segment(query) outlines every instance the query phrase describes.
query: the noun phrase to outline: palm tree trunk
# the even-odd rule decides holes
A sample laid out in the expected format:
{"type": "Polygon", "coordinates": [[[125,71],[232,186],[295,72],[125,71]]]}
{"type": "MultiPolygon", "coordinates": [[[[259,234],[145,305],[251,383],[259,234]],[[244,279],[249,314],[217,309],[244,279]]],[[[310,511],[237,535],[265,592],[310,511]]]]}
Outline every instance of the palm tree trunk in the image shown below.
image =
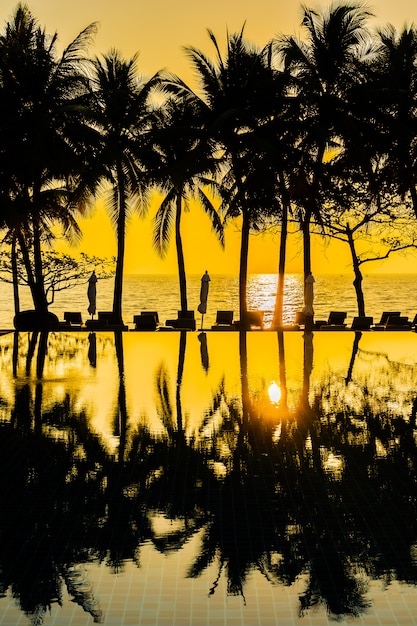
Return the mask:
{"type": "Polygon", "coordinates": [[[14,310],[16,316],[20,311],[20,305],[19,290],[18,277],[17,262],[16,239],[16,235],[17,234],[13,233],[12,244],[11,256],[12,272],[13,290],[14,300],[14,310]]]}
{"type": "Polygon", "coordinates": [[[362,286],[363,277],[360,269],[360,265],[358,257],[356,253],[355,244],[351,228],[347,224],[346,228],[346,232],[348,239],[349,246],[351,254],[354,273],[354,279],[353,283],[355,290],[357,300],[358,312],[358,316],[365,316],[365,304],[363,291],[362,286]]]}
{"type": "Polygon", "coordinates": [[[178,443],[182,441],[184,437],[184,430],[182,410],[181,395],[182,380],[184,367],[186,347],[187,332],[183,330],[180,333],[180,343],[179,350],[178,363],[176,387],[176,401],[177,423],[177,431],[178,443]]]}
{"type": "Polygon", "coordinates": [[[180,229],[182,206],[182,193],[178,193],[176,201],[177,206],[175,226],[175,233],[177,256],[179,279],[180,293],[181,311],[188,311],[187,294],[186,279],[185,266],[182,242],[180,229]]]}
{"type": "MultiPolygon", "coordinates": [[[[307,283],[306,280],[311,272],[311,242],[310,225],[312,213],[310,208],[308,206],[305,210],[304,218],[302,222],[303,246],[304,291],[304,303],[306,300],[306,287],[307,283]]],[[[310,332],[313,329],[314,321],[314,315],[305,313],[305,329],[310,332]]]]}
{"type": "Polygon", "coordinates": [[[45,292],[43,277],[42,259],[39,228],[39,226],[34,219],[32,222],[33,234],[33,249],[34,267],[32,265],[26,241],[21,230],[17,234],[17,238],[25,267],[28,283],[32,297],[33,305],[39,316],[45,320],[45,324],[47,323],[48,305],[45,292]]]}
{"type": "Polygon", "coordinates": [[[117,256],[115,276],[114,286],[113,307],[113,311],[114,323],[123,324],[122,311],[123,274],[124,265],[125,245],[126,213],[124,178],[120,166],[116,169],[118,178],[117,183],[118,214],[117,221],[117,256]]]}
{"type": "Polygon", "coordinates": [[[34,306],[36,298],[35,291],[36,291],[34,278],[31,264],[28,249],[25,240],[21,232],[18,232],[17,238],[22,255],[27,277],[28,284],[30,289],[34,306]]]}
{"type": "Polygon", "coordinates": [[[43,269],[41,249],[41,241],[39,225],[34,219],[33,222],[33,242],[34,264],[35,290],[35,308],[40,316],[46,320],[48,311],[48,307],[44,284],[43,269]]]}
{"type": "Polygon", "coordinates": [[[282,198],[282,212],[279,255],[278,272],[278,281],[273,320],[273,327],[281,327],[283,323],[283,312],[284,292],[285,276],[286,254],[286,247],[288,231],[288,223],[289,201],[285,187],[282,172],[279,176],[282,190],[281,194],[282,198]]]}
{"type": "Polygon", "coordinates": [[[416,187],[413,179],[412,182],[410,186],[410,193],[412,201],[413,210],[416,218],[417,216],[417,194],[416,187]]]}
{"type": "Polygon", "coordinates": [[[311,272],[311,241],[310,230],[311,214],[311,210],[308,206],[305,210],[304,217],[302,223],[303,247],[303,260],[304,282],[311,272]]]}
{"type": "Polygon", "coordinates": [[[125,379],[124,364],[123,335],[121,331],[115,331],[114,336],[116,355],[118,367],[119,387],[117,413],[116,418],[118,421],[118,433],[119,437],[118,460],[120,464],[124,463],[127,433],[127,420],[128,422],[126,395],[125,379]]]}
{"type": "Polygon", "coordinates": [[[249,243],[250,223],[249,218],[245,212],[243,212],[243,216],[241,238],[240,260],[239,281],[239,308],[241,328],[246,328],[247,324],[247,275],[249,243]]]}
{"type": "MultiPolygon", "coordinates": [[[[312,200],[308,197],[304,205],[304,218],[302,223],[303,243],[304,282],[311,273],[311,240],[310,227],[312,215],[313,213],[311,204],[312,200]]],[[[312,183],[311,182],[309,196],[312,192],[314,195],[314,190],[318,189],[318,183],[325,152],[325,142],[322,142],[318,149],[316,160],[316,168],[312,183]]]]}

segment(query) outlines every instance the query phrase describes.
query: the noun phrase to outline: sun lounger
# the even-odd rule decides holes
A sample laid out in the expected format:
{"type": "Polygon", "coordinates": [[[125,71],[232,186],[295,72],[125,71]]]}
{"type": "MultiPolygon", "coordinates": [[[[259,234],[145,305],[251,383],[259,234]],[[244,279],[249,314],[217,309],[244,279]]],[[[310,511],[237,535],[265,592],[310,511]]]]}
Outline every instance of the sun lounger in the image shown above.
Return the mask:
{"type": "Polygon", "coordinates": [[[175,328],[176,328],[180,330],[190,330],[195,331],[196,329],[196,323],[195,319],[185,318],[180,318],[179,320],[178,318],[175,328]]]}
{"type": "Polygon", "coordinates": [[[89,330],[93,331],[94,330],[105,330],[109,329],[107,321],[103,320],[95,319],[87,319],[85,323],[85,327],[89,330]]]}
{"type": "Polygon", "coordinates": [[[235,328],[233,324],[233,318],[234,312],[231,310],[218,310],[216,316],[216,323],[212,326],[212,330],[232,330],[235,328]]]}
{"type": "Polygon", "coordinates": [[[385,330],[411,330],[411,323],[408,318],[409,317],[403,316],[389,316],[385,325],[385,330]]]}
{"type": "Polygon", "coordinates": [[[172,319],[166,320],[166,326],[171,327],[175,329],[186,330],[196,330],[196,324],[193,309],[188,311],[178,311],[178,319],[172,319]]]}
{"type": "Polygon", "coordinates": [[[118,322],[115,318],[113,311],[98,311],[98,319],[94,320],[95,319],[86,320],[85,326],[90,329],[101,330],[128,330],[127,326],[118,322]]]}
{"type": "Polygon", "coordinates": [[[264,311],[248,311],[247,314],[247,321],[249,328],[259,328],[263,329],[264,315],[264,311]]]}
{"type": "Polygon", "coordinates": [[[190,310],[184,311],[180,310],[176,313],[178,313],[178,319],[195,319],[195,314],[194,310],[190,310]]]}
{"type": "Polygon", "coordinates": [[[345,321],[347,314],[346,312],[336,311],[331,311],[328,318],[327,323],[319,326],[320,330],[326,330],[324,331],[333,330],[342,330],[346,329],[347,323],[346,325],[345,321]]]}
{"type": "Polygon", "coordinates": [[[393,317],[397,317],[401,316],[401,312],[397,311],[384,311],[381,316],[381,317],[380,321],[376,324],[372,326],[372,330],[385,330],[386,324],[388,320],[388,318],[393,317]]]}
{"type": "Polygon", "coordinates": [[[300,325],[298,326],[303,326],[305,325],[306,317],[304,312],[302,311],[297,311],[296,314],[295,320],[295,324],[300,325]]]}
{"type": "Polygon", "coordinates": [[[114,317],[114,315],[112,311],[101,311],[99,312],[98,313],[98,320],[103,322],[107,322],[107,324],[109,324],[113,323],[114,317]]]}
{"type": "Polygon", "coordinates": [[[157,329],[157,313],[156,315],[152,312],[143,312],[139,315],[135,315],[133,318],[133,322],[135,325],[135,329],[133,330],[153,331],[157,329]]]}
{"type": "Polygon", "coordinates": [[[65,325],[68,327],[78,329],[76,328],[81,328],[83,325],[82,316],[80,312],[65,312],[64,315],[65,325]]]}
{"type": "Polygon", "coordinates": [[[263,329],[264,311],[247,311],[246,316],[245,325],[240,321],[235,322],[234,324],[236,328],[241,329],[245,328],[249,330],[256,328],[263,329]]]}
{"type": "Polygon", "coordinates": [[[153,316],[155,319],[157,325],[159,325],[159,316],[157,311],[141,311],[141,313],[140,313],[142,316],[147,315],[153,316]]]}
{"type": "Polygon", "coordinates": [[[373,317],[369,316],[358,316],[353,318],[353,321],[351,327],[352,330],[369,330],[371,327],[373,323],[373,317]]]}

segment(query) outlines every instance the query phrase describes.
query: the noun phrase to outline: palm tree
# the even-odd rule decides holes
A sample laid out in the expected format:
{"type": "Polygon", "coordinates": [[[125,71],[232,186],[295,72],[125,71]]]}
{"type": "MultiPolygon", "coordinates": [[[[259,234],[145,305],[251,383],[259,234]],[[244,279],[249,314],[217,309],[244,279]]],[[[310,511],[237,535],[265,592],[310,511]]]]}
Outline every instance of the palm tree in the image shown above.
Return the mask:
{"type": "Polygon", "coordinates": [[[79,98],[87,92],[87,80],[84,70],[84,49],[95,30],[94,23],[86,28],[64,51],[59,58],[56,53],[57,34],[50,37],[40,28],[26,6],[18,5],[15,14],[0,37],[0,101],[2,105],[2,118],[0,122],[0,140],[2,147],[0,155],[0,195],[6,199],[0,219],[0,227],[11,230],[11,240],[18,240],[24,260],[35,308],[44,320],[47,313],[47,301],[44,289],[41,247],[53,239],[51,227],[52,223],[60,223],[65,234],[76,236],[80,234],[75,218],[82,205],[74,202],[73,193],[78,176],[88,158],[87,152],[91,153],[89,135],[79,98]]]}
{"type": "Polygon", "coordinates": [[[417,28],[413,26],[397,32],[391,24],[379,32],[380,45],[376,59],[372,66],[373,73],[371,77],[368,92],[371,96],[367,119],[379,121],[377,141],[376,147],[384,150],[387,156],[386,167],[387,180],[394,181],[397,191],[401,197],[410,196],[414,214],[417,218],[417,199],[416,144],[417,132],[415,120],[415,111],[417,91],[417,28]]]}
{"type": "Polygon", "coordinates": [[[277,50],[283,60],[285,71],[289,72],[293,79],[292,85],[299,108],[300,135],[299,140],[300,157],[298,165],[294,170],[291,183],[292,200],[298,209],[304,244],[304,272],[306,278],[311,271],[310,226],[313,217],[320,223],[323,205],[322,194],[323,174],[326,151],[330,148],[343,149],[343,136],[352,126],[352,116],[349,110],[348,92],[362,78],[358,70],[360,58],[367,52],[365,45],[368,39],[368,32],[365,28],[365,21],[371,14],[360,5],[342,4],[331,6],[327,13],[319,14],[305,6],[302,23],[306,30],[306,40],[298,40],[290,35],[276,39],[277,50]]]}
{"type": "Polygon", "coordinates": [[[117,237],[117,257],[114,287],[113,308],[114,323],[122,324],[122,298],[126,224],[129,214],[133,210],[140,213],[144,211],[144,174],[140,156],[143,145],[143,132],[148,127],[152,111],[150,103],[150,94],[158,79],[158,74],[148,80],[141,80],[137,74],[137,54],[129,60],[123,60],[118,51],[113,50],[102,59],[96,58],[93,62],[94,74],[92,80],[93,91],[91,105],[95,115],[95,122],[100,129],[102,142],[96,168],[90,173],[92,190],[99,180],[102,184],[110,183],[107,206],[117,237]]]}
{"type": "Polygon", "coordinates": [[[213,176],[218,170],[220,162],[215,153],[212,143],[201,126],[198,101],[193,97],[169,98],[161,110],[159,118],[152,127],[150,142],[150,152],[147,159],[148,171],[148,178],[162,194],[162,200],[157,210],[154,220],[154,247],[162,257],[166,254],[172,230],[174,226],[179,278],[181,310],[188,311],[185,264],[181,234],[181,221],[183,210],[188,210],[191,199],[197,200],[209,217],[213,230],[222,246],[224,245],[223,226],[208,190],[215,191],[216,185],[213,176]]]}
{"type": "Polygon", "coordinates": [[[243,28],[239,33],[228,36],[226,53],[224,59],[214,33],[207,31],[216,51],[214,63],[200,50],[190,47],[186,51],[197,73],[202,91],[202,103],[205,127],[224,155],[224,173],[222,181],[222,208],[227,219],[241,216],[241,245],[239,279],[240,320],[242,325],[246,325],[247,307],[247,267],[250,231],[259,227],[261,221],[271,206],[277,211],[277,174],[273,163],[267,156],[265,137],[257,132],[261,125],[269,121],[276,110],[273,96],[276,92],[275,77],[271,70],[270,57],[265,50],[258,50],[243,39],[243,28]]]}

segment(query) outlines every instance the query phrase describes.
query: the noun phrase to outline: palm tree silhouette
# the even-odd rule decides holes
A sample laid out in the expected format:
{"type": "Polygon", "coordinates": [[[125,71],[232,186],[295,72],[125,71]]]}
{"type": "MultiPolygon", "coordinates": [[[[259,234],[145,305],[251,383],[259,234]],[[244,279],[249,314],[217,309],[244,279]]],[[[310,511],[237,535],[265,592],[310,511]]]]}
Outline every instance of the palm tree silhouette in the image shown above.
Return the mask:
{"type": "Polygon", "coordinates": [[[243,39],[243,28],[238,34],[228,35],[226,52],[224,58],[213,32],[207,31],[215,49],[215,60],[211,61],[201,50],[191,47],[185,49],[196,71],[202,90],[202,116],[206,130],[216,143],[224,161],[222,175],[222,210],[226,219],[242,217],[239,280],[240,318],[242,325],[246,325],[247,309],[247,267],[250,230],[259,228],[261,218],[272,208],[278,213],[276,170],[266,150],[266,135],[257,132],[261,124],[276,112],[274,98],[270,95],[276,93],[275,75],[271,68],[270,57],[265,50],[258,50],[243,39]]]}
{"type": "Polygon", "coordinates": [[[98,183],[110,183],[111,189],[107,193],[107,208],[117,236],[117,254],[114,286],[113,307],[114,323],[122,324],[122,299],[126,225],[129,212],[133,210],[143,214],[146,207],[144,200],[145,182],[140,158],[144,143],[143,132],[148,129],[152,110],[149,100],[150,94],[159,79],[157,74],[147,81],[139,79],[137,72],[136,55],[129,60],[123,60],[118,51],[113,50],[102,59],[96,58],[93,62],[94,74],[92,80],[93,91],[90,100],[90,105],[94,115],[94,120],[100,130],[101,142],[96,162],[97,167],[92,168],[85,181],[94,192],[98,183]]]}
{"type": "Polygon", "coordinates": [[[371,94],[370,109],[366,116],[367,120],[378,119],[380,132],[374,138],[376,142],[375,148],[385,152],[388,158],[386,165],[386,176],[390,182],[394,181],[398,193],[402,198],[409,192],[414,213],[417,217],[417,199],[415,159],[416,155],[415,144],[416,135],[414,119],[417,49],[417,29],[413,26],[404,28],[398,32],[391,24],[379,32],[379,45],[377,57],[371,68],[372,72],[364,93],[371,94]]]}
{"type": "Polygon", "coordinates": [[[188,311],[185,264],[181,234],[181,220],[183,211],[188,209],[192,199],[196,199],[209,217],[213,230],[222,246],[224,246],[223,228],[218,214],[207,190],[215,191],[216,185],[213,176],[219,169],[219,161],[214,152],[213,145],[201,125],[198,101],[187,94],[181,98],[170,98],[164,105],[160,115],[154,122],[150,139],[151,152],[148,157],[148,179],[154,183],[162,197],[154,219],[154,230],[153,241],[155,249],[162,257],[166,254],[172,230],[174,226],[179,278],[181,310],[188,311]]]}
{"type": "Polygon", "coordinates": [[[325,152],[331,146],[343,147],[343,135],[351,125],[347,94],[348,90],[357,83],[361,76],[357,70],[368,34],[365,28],[365,21],[371,14],[361,6],[342,4],[331,6],[327,13],[320,14],[309,8],[304,8],[302,24],[306,31],[306,40],[299,40],[291,36],[283,36],[276,40],[277,49],[283,60],[286,71],[290,72],[299,108],[299,162],[293,173],[290,187],[293,202],[297,205],[303,238],[304,250],[304,274],[306,278],[311,271],[310,226],[313,216],[320,224],[322,208],[322,192],[325,152]]]}
{"type": "Polygon", "coordinates": [[[0,95],[3,113],[0,125],[0,137],[3,148],[0,159],[0,195],[4,202],[0,225],[9,229],[11,244],[17,240],[22,253],[35,308],[45,324],[48,306],[43,279],[41,246],[54,238],[51,223],[59,223],[67,236],[77,237],[81,234],[74,218],[83,205],[74,195],[80,174],[91,153],[86,112],[79,99],[88,91],[88,81],[83,69],[85,61],[84,50],[96,29],[94,23],[86,28],[64,50],[61,56],[56,55],[57,35],[50,37],[39,26],[26,6],[19,4],[13,17],[0,37],[0,95]]]}

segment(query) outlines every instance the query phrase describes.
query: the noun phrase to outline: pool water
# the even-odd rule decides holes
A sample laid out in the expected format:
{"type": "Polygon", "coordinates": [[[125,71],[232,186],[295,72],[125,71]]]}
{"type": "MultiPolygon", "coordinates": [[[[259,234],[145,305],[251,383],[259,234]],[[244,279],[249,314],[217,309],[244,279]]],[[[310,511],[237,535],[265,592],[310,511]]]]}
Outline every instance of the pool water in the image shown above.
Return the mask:
{"type": "Polygon", "coordinates": [[[417,355],[416,333],[185,332],[4,334],[0,339],[0,625],[34,624],[80,626],[96,623],[111,625],[303,625],[337,623],[374,625],[417,624],[417,355]]]}

